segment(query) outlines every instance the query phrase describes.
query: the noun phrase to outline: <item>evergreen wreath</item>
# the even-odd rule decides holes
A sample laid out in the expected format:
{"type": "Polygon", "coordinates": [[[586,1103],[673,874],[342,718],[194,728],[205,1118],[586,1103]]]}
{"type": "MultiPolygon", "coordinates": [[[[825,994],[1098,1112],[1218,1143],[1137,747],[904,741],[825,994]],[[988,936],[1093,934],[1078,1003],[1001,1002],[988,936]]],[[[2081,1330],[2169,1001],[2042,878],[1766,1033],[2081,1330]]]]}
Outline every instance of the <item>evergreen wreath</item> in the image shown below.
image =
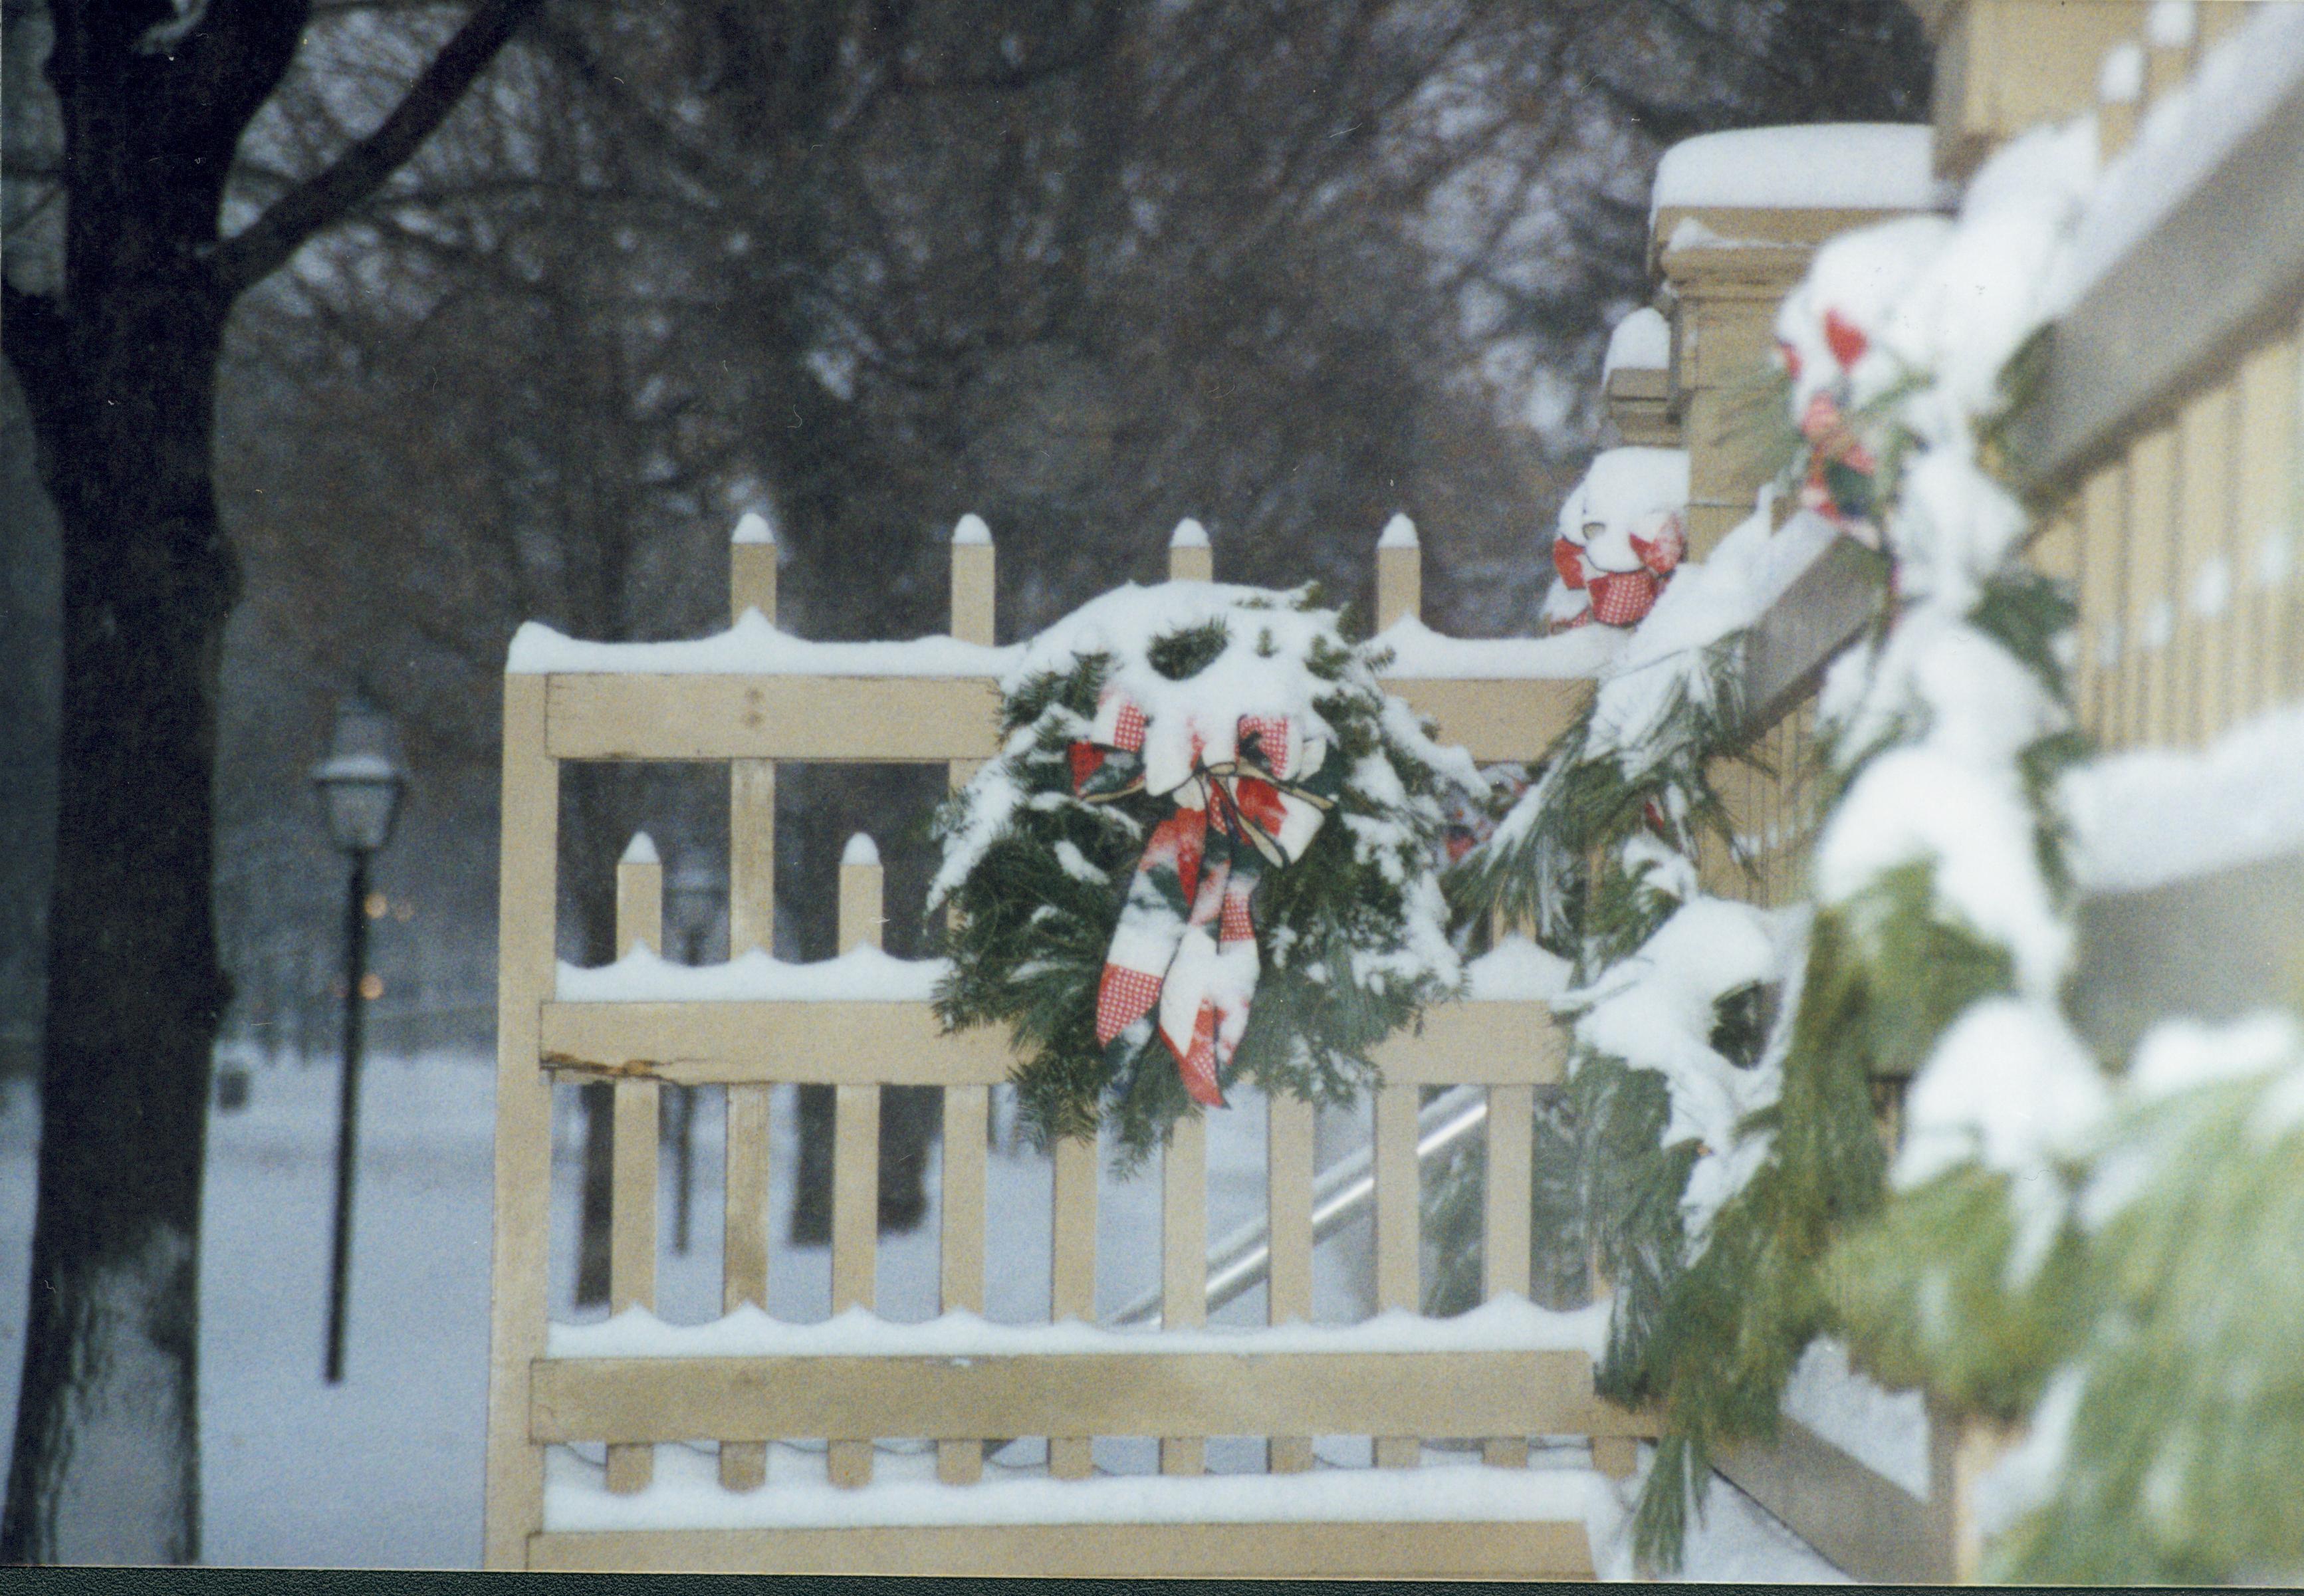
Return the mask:
{"type": "Polygon", "coordinates": [[[1093,1133],[1108,1120],[1128,1160],[1148,1154],[1182,1114],[1222,1105],[1224,1084],[1243,1078],[1307,1100],[1343,1102],[1380,1080],[1369,1049],[1461,985],[1435,871],[1448,789],[1479,794],[1486,785],[1463,751],[1436,744],[1424,724],[1376,680],[1385,656],[1351,641],[1312,588],[1278,591],[1199,582],[1125,586],[1090,602],[1032,642],[1002,684],[1003,752],[939,811],[934,827],[945,855],[928,902],[953,911],[943,940],[953,962],[934,1000],[947,1028],[1001,1023],[1012,1030],[1022,1124],[1035,1140],[1093,1133]]]}

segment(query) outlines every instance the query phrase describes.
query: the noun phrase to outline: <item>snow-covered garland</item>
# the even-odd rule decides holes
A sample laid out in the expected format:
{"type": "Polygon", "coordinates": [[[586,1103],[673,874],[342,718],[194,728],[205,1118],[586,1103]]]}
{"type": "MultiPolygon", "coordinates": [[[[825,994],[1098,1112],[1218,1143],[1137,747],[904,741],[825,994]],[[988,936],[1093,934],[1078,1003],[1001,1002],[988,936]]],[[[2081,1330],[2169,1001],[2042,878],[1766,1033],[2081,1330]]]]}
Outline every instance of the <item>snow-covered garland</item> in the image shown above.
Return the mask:
{"type": "Polygon", "coordinates": [[[1444,794],[1484,794],[1487,785],[1462,751],[1436,744],[1414,713],[1376,683],[1379,658],[1347,639],[1309,590],[1283,592],[1200,582],[1171,582],[1153,589],[1127,586],[1090,602],[1033,641],[1003,686],[1004,750],[937,816],[944,855],[929,905],[950,904],[953,967],[935,999],[946,1025],[1008,1024],[1024,1057],[1015,1075],[1028,1126],[1038,1137],[1090,1133],[1108,1116],[1127,1155],[1142,1157],[1192,1105],[1222,1107],[1224,1082],[1241,1075],[1310,1100],[1346,1101],[1377,1078],[1368,1049],[1462,983],[1433,864],[1444,823],[1444,794]]]}
{"type": "MultiPolygon", "coordinates": [[[[1769,999],[1798,961],[1803,920],[1702,893],[1694,862],[1707,843],[1732,857],[1740,848],[1708,770],[1749,741],[1740,697],[1743,632],[1835,534],[1828,522],[1803,513],[1776,530],[1767,499],[1700,565],[1683,565],[1597,684],[1592,703],[1551,750],[1539,781],[1450,878],[1452,896],[1527,923],[1575,959],[1577,985],[1554,1006],[1573,1023],[1570,1088],[1581,1201],[1566,1239],[1591,1248],[1614,1286],[1609,1354],[1599,1374],[1605,1390],[1624,1402],[1647,1402],[1656,1393],[1658,1333],[1681,1276],[1704,1250],[1717,1207],[1746,1177],[1760,1147],[1744,1127],[1775,1099],[1787,1034],[1769,999]]],[[[1667,452],[1623,450],[1602,455],[1571,505],[1599,480],[1625,500],[1626,456],[1664,456],[1667,452]]],[[[1452,1188],[1444,1185],[1435,1206],[1445,1218],[1452,1188]]],[[[1685,463],[1679,465],[1675,492],[1685,501],[1685,463]]]]}
{"type": "MultiPolygon", "coordinates": [[[[1811,862],[1815,908],[1775,1106],[1751,1125],[1766,1138],[1667,1302],[1648,1363],[1667,1425],[1639,1511],[1639,1542],[1660,1564],[1675,1558],[1688,1509],[1722,1443],[1773,1435],[1785,1382],[1805,1346],[1825,1329],[1842,1329],[1866,1354],[1888,1327],[1941,1320],[1947,1335],[1973,1335],[1966,1285],[2042,1266],[2040,1244],[1980,1255],[2007,1232],[1975,1228],[1950,1312],[1921,1300],[1946,1278],[1910,1258],[1862,1277],[1893,1308],[1870,1314],[1829,1287],[1855,1277],[1823,1267],[1834,1244],[1880,1208],[1886,1161],[1872,1125],[1871,1082],[1928,1072],[1964,1027],[1999,1024],[2055,1041],[2011,1065],[2053,1098],[2068,1071],[2095,1074],[2055,1007],[2070,950],[2068,888],[2049,785],[2078,751],[2057,651],[2071,620],[2066,595],[2020,563],[2027,516],[1989,470],[1993,424],[2009,403],[2003,374],[2049,310],[2039,292],[2048,256],[2073,216],[2093,162],[2084,132],[2034,136],[2005,151],[1972,183],[1959,220],[1916,216],[1829,242],[1775,323],[1801,454],[1793,470],[1806,507],[1891,556],[1893,605],[1874,632],[1834,663],[1817,706],[1827,808],[1811,862]]],[[[1961,1156],[1948,1180],[2005,1188],[2007,1176],[1961,1156]]]]}

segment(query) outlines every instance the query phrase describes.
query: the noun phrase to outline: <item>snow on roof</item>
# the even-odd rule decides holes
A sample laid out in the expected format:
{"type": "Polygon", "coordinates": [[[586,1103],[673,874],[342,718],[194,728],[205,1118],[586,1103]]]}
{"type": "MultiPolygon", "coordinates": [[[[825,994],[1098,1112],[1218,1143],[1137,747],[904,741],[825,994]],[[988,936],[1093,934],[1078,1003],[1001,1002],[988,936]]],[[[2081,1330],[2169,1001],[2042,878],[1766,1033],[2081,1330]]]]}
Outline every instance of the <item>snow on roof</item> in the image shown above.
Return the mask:
{"type": "Polygon", "coordinates": [[[619,862],[631,864],[659,864],[660,859],[657,849],[649,834],[643,830],[634,833],[619,862]]]}
{"type": "Polygon", "coordinates": [[[867,833],[858,832],[847,839],[841,860],[843,866],[877,866],[881,862],[879,852],[874,839],[867,833]]]}
{"type": "Polygon", "coordinates": [[[1379,548],[1419,547],[1419,534],[1413,521],[1403,513],[1395,513],[1387,522],[1382,530],[1377,543],[1379,548]]]}
{"type": "Polygon", "coordinates": [[[985,545],[993,542],[987,523],[978,515],[973,513],[963,514],[956,523],[951,537],[953,545],[985,545]]]}
{"type": "Polygon", "coordinates": [[[757,512],[746,512],[739,520],[732,535],[732,542],[737,544],[774,544],[775,540],[772,525],[765,516],[757,512]]]}
{"type": "Polygon", "coordinates": [[[1705,135],[1682,141],[1666,151],[1659,163],[1652,191],[1650,222],[1667,207],[1927,209],[1947,205],[1953,190],[1933,174],[1933,129],[1925,123],[1822,123],[1758,128],[1705,135]]]}
{"type": "Polygon", "coordinates": [[[2168,215],[2252,132],[2304,76],[2304,5],[2274,5],[2262,7],[2209,51],[2188,82],[2162,99],[2145,115],[2130,147],[2106,168],[2074,233],[2063,293],[2076,299],[2168,215]]]}
{"type": "Polygon", "coordinates": [[[1209,548],[1209,536],[1204,525],[1195,518],[1188,516],[1180,520],[1172,534],[1169,545],[1171,548],[1209,548]]]}
{"type": "Polygon", "coordinates": [[[1603,363],[1603,384],[1618,369],[1660,369],[1669,365],[1670,327],[1667,320],[1656,308],[1642,307],[1622,318],[1612,328],[1603,363]]]}

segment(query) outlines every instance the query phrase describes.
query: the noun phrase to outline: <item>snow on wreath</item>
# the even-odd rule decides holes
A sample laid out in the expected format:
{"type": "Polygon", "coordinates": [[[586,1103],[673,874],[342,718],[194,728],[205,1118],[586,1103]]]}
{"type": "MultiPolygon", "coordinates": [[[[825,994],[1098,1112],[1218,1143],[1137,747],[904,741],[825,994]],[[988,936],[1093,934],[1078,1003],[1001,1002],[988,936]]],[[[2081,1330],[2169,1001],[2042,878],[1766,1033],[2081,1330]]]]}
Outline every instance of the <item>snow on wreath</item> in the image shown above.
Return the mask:
{"type": "Polygon", "coordinates": [[[1308,1100],[1345,1101],[1378,1079],[1369,1049],[1462,982],[1434,870],[1447,790],[1484,791],[1464,751],[1436,743],[1413,711],[1376,683],[1382,655],[1347,639],[1311,589],[1286,591],[1182,582],[1118,589],[1084,606],[1034,641],[1002,686],[1003,749],[936,816],[944,858],[928,902],[954,911],[945,936],[953,963],[935,999],[946,1027],[1006,1023],[1023,1057],[1015,1074],[1027,1127],[1037,1138],[1090,1133],[1110,1116],[1126,1156],[1140,1159],[1194,1106],[1223,1107],[1224,1084],[1241,1077],[1308,1100]]]}

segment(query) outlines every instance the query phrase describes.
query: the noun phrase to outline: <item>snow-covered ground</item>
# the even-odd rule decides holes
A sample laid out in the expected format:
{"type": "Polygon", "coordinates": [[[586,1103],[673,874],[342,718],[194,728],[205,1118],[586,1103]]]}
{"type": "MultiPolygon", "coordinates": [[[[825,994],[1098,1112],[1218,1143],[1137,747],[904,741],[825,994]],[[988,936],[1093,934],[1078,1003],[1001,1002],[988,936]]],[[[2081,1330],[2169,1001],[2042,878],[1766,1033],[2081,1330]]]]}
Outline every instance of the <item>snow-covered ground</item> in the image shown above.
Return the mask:
{"type": "MultiPolygon", "coordinates": [[[[438,1054],[372,1062],[365,1088],[346,1382],[333,1390],[320,1381],[335,1091],[332,1068],[258,1068],[248,1108],[213,1117],[202,1267],[201,1384],[205,1554],[215,1564],[446,1566],[475,1565],[479,1553],[490,1229],[492,1062],[438,1054]]],[[[992,1212],[1026,1218],[993,1227],[987,1315],[1015,1323],[1046,1317],[1047,1272],[1048,1162],[1026,1151],[995,1148],[990,1168],[992,1212]]],[[[12,1432],[22,1331],[38,1116],[21,1090],[0,1104],[0,1434],[12,1432]]],[[[1726,1482],[1715,1481],[1703,1525],[1691,1535],[1686,1576],[1704,1580],[1837,1580],[1838,1574],[1726,1482]]],[[[720,1125],[716,1093],[699,1093],[691,1246],[682,1255],[670,1247],[672,1159],[665,1157],[658,1312],[674,1322],[700,1322],[717,1315],[720,1125]]],[[[1152,1282],[1159,1254],[1157,1171],[1124,1183],[1106,1174],[1100,1212],[1098,1311],[1112,1313],[1152,1282]]],[[[1210,1123],[1210,1235],[1223,1235],[1261,1208],[1262,1105],[1249,1097],[1210,1123]]],[[[882,1247],[881,1312],[909,1320],[936,1312],[934,1214],[920,1230],[882,1247]]],[[[780,1318],[821,1319],[829,1306],[827,1253],[778,1246],[771,1261],[771,1308],[780,1318]]],[[[1346,1321],[1363,1313],[1365,1237],[1347,1234],[1323,1250],[1316,1273],[1317,1317],[1346,1321]]],[[[565,1112],[555,1162],[555,1304],[564,1320],[572,1281],[576,1148],[565,1112]]],[[[773,1167],[781,1213],[795,1165],[791,1093],[778,1101],[773,1167]]],[[[1098,1443],[1099,1465],[1131,1473],[1149,1465],[1148,1441],[1098,1443]]],[[[1219,1322],[1257,1324],[1264,1312],[1260,1288],[1218,1314],[1219,1322]]],[[[1211,1466],[1249,1467],[1249,1442],[1211,1447],[1211,1466]]],[[[1602,1548],[1606,1572],[1630,1575],[1629,1558],[1602,1548]]]]}

